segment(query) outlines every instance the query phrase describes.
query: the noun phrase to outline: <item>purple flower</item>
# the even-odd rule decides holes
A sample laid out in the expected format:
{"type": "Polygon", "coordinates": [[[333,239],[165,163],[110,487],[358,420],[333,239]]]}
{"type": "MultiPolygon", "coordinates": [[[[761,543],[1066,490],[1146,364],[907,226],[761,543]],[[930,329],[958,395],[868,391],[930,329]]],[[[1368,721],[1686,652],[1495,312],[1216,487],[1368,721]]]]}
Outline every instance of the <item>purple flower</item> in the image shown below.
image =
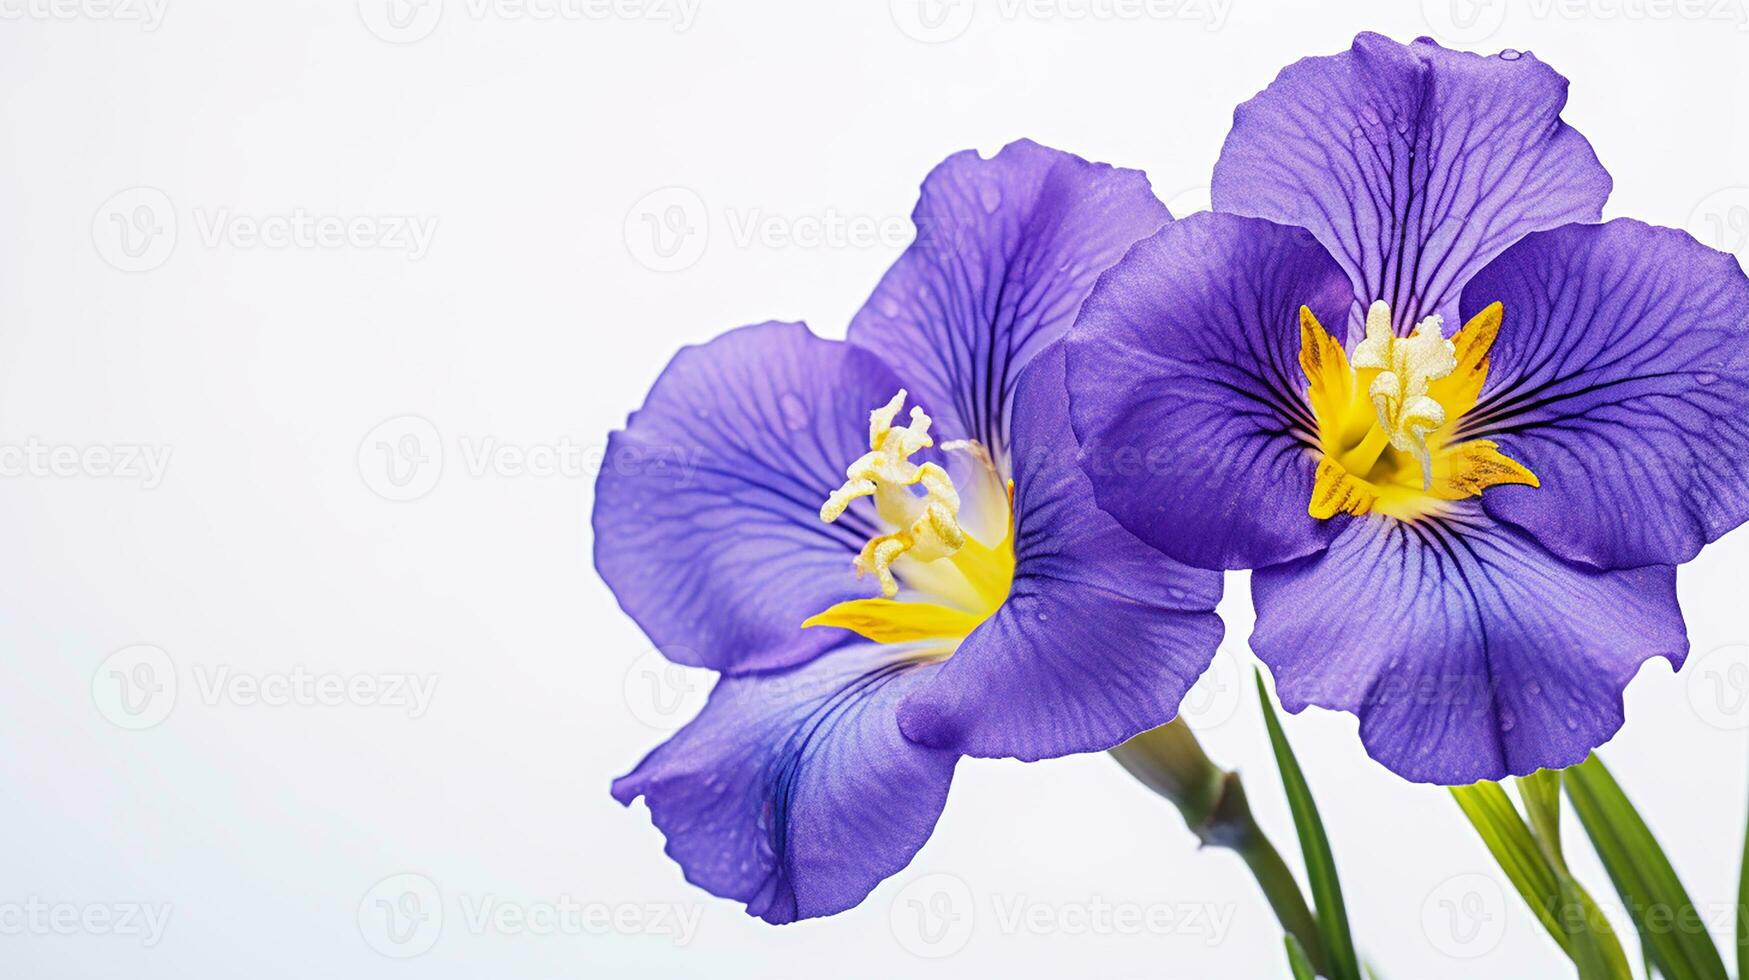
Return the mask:
{"type": "Polygon", "coordinates": [[[1068,422],[1061,338],[1098,274],[1170,218],[1141,173],[1098,165],[1024,141],[987,160],[969,151],[950,158],[929,175],[913,217],[920,236],[886,275],[841,342],[819,338],[799,323],[746,326],[676,355],[624,430],[612,434],[595,504],[596,566],[625,609],[669,658],[723,674],[701,714],[612,787],[624,804],[642,795],[688,880],[773,923],[829,914],[854,906],[881,880],[904,867],[932,831],[960,756],[1042,758],[1104,749],[1168,720],[1219,642],[1219,575],[1167,563],[1095,506],[1068,422]],[[696,465],[646,468],[637,461],[679,458],[696,465]]]}
{"type": "Polygon", "coordinates": [[[1577,763],[1622,725],[1622,690],[1644,661],[1661,655],[1679,668],[1688,646],[1674,592],[1675,568],[1749,514],[1749,284],[1733,259],[1674,231],[1625,220],[1596,223],[1612,183],[1585,140],[1560,119],[1567,81],[1528,54],[1476,55],[1362,34],[1347,53],[1301,60],[1238,111],[1212,181],[1216,211],[1176,222],[1139,244],[1097,284],[1066,346],[1073,421],[1100,506],[1170,557],[1206,568],[1250,568],[1258,624],[1251,640],[1291,712],[1313,705],[1356,713],[1369,754],[1408,779],[1455,784],[1577,763]],[[1102,463],[1139,447],[1151,465],[1127,476],[1102,463]]]}

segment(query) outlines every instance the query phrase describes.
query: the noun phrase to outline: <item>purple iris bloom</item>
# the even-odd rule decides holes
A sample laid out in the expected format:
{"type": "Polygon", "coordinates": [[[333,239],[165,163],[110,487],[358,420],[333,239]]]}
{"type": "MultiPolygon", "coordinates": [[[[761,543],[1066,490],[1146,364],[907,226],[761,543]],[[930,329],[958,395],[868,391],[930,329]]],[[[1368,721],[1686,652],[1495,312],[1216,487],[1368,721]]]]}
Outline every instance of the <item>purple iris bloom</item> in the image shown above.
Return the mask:
{"type": "Polygon", "coordinates": [[[594,511],[596,566],[625,609],[669,659],[722,673],[702,713],[612,786],[622,803],[642,796],[688,880],[775,924],[846,910],[907,864],[933,830],[960,756],[1042,758],[1105,749],[1169,719],[1219,643],[1219,574],[1168,563],[1096,507],[1068,422],[1061,339],[1099,273],[1171,218],[1142,173],[1093,163],[1025,141],[987,160],[970,151],[950,157],[927,177],[913,219],[919,233],[839,341],[818,338],[803,324],[769,323],[739,329],[677,354],[609,448],[594,511]],[[691,471],[636,463],[679,455],[696,462],[691,471]]]}
{"type": "Polygon", "coordinates": [[[1644,662],[1660,655],[1679,668],[1688,646],[1674,590],[1675,567],[1749,516],[1749,284],[1735,261],[1680,232],[1622,219],[1597,224],[1612,182],[1585,139],[1560,119],[1568,82],[1528,53],[1485,57],[1363,33],[1347,53],[1298,61],[1238,111],[1213,176],[1214,212],[1177,221],[1138,245],[1097,284],[1066,344],[1073,421],[1101,507],[1168,556],[1207,569],[1254,568],[1255,647],[1290,712],[1314,705],[1356,713],[1368,753],[1410,780],[1456,784],[1578,763],[1623,723],[1622,690],[1644,662]],[[1139,448],[1146,464],[1123,473],[1103,462],[1139,448]]]}

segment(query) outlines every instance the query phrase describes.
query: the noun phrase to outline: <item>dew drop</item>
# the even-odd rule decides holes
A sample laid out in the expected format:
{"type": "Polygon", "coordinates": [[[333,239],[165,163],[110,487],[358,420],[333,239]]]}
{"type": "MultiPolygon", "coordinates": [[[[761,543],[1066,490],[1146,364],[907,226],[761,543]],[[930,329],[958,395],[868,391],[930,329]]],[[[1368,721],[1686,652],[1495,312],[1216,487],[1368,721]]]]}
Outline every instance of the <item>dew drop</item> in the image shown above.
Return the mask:
{"type": "Polygon", "coordinates": [[[1499,52],[1499,56],[1502,60],[1511,61],[1519,60],[1522,56],[1522,52],[1516,49],[1507,48],[1499,52]]]}
{"type": "Polygon", "coordinates": [[[1577,719],[1569,718],[1565,720],[1566,727],[1571,731],[1576,731],[1580,725],[1577,719]]]}
{"type": "Polygon", "coordinates": [[[809,422],[809,414],[802,400],[793,393],[785,393],[780,396],[778,403],[783,422],[791,432],[800,431],[806,428],[809,422]]]}
{"type": "Polygon", "coordinates": [[[1719,380],[1719,375],[1708,372],[1703,372],[1696,375],[1696,380],[1703,385],[1711,385],[1719,380]]]}
{"type": "Polygon", "coordinates": [[[1515,720],[1510,714],[1502,714],[1498,723],[1499,730],[1502,732],[1510,732],[1515,725],[1515,720]]]}
{"type": "Polygon", "coordinates": [[[1043,622],[1048,621],[1048,613],[1041,611],[1036,614],[1038,621],[1043,622]]]}
{"type": "Polygon", "coordinates": [[[1527,682],[1526,691],[1530,696],[1537,696],[1541,694],[1541,689],[1540,684],[1534,681],[1527,682]]]}

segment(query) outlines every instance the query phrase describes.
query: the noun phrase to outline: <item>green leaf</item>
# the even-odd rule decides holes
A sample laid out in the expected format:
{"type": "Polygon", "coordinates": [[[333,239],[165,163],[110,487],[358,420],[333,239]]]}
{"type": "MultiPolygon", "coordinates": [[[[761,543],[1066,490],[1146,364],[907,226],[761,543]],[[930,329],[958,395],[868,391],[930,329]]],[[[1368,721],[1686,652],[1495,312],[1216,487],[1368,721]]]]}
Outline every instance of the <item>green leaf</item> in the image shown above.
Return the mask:
{"type": "Polygon", "coordinates": [[[1519,785],[1536,831],[1526,825],[1500,784],[1484,781],[1471,786],[1451,787],[1453,796],[1511,882],[1549,934],[1578,967],[1580,980],[1631,980],[1632,973],[1624,953],[1607,920],[1581,885],[1568,874],[1557,842],[1549,843],[1558,815],[1558,797],[1549,800],[1547,780],[1539,777],[1535,786],[1519,785]]]}
{"type": "Polygon", "coordinates": [[[1659,973],[1671,980],[1729,980],[1723,962],[1702,921],[1676,874],[1650,830],[1600,760],[1594,754],[1583,763],[1565,771],[1565,783],[1570,800],[1640,934],[1644,946],[1659,973]]]}
{"type": "Polygon", "coordinates": [[[1737,910],[1735,928],[1736,966],[1740,977],[1749,977],[1749,831],[1747,829],[1740,873],[1737,910]]]}
{"type": "Polygon", "coordinates": [[[1518,789],[1535,836],[1557,868],[1565,868],[1565,862],[1562,855],[1559,825],[1560,803],[1560,773],[1554,770],[1541,769],[1517,780],[1518,789]]]}
{"type": "Polygon", "coordinates": [[[1285,933],[1284,940],[1293,980],[1316,980],[1316,974],[1307,958],[1306,952],[1296,937],[1291,933],[1285,933]]]}
{"type": "Polygon", "coordinates": [[[1497,783],[1484,781],[1470,786],[1450,787],[1451,793],[1517,891],[1564,952],[1570,952],[1570,938],[1555,914],[1560,907],[1559,883],[1549,862],[1502,788],[1497,783]]]}
{"type": "Polygon", "coordinates": [[[1282,729],[1259,670],[1255,678],[1269,736],[1295,823],[1314,901],[1319,931],[1329,958],[1332,980],[1360,980],[1359,962],[1354,948],[1332,852],[1308,785],[1282,729]]]}

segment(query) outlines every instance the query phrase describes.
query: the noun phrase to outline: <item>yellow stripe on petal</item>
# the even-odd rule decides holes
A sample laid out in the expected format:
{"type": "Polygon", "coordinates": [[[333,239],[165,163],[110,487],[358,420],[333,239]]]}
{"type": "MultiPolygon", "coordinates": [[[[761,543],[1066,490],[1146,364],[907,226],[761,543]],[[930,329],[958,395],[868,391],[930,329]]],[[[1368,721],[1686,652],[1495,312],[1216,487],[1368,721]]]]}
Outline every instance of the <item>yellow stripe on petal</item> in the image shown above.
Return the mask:
{"type": "Polygon", "coordinates": [[[833,606],[803,622],[802,627],[827,626],[847,629],[879,643],[902,643],[935,638],[963,638],[979,625],[985,617],[954,608],[930,603],[904,602],[881,598],[846,601],[833,606]]]}
{"type": "Polygon", "coordinates": [[[1300,309],[1301,343],[1299,362],[1309,382],[1308,399],[1322,430],[1329,427],[1332,431],[1319,433],[1320,439],[1328,443],[1335,443],[1341,436],[1339,430],[1344,424],[1352,398],[1351,386],[1355,377],[1341,343],[1329,334],[1308,307],[1302,305],[1300,309]]]}
{"type": "Polygon", "coordinates": [[[1326,458],[1319,461],[1316,472],[1315,483],[1308,509],[1309,515],[1317,519],[1328,519],[1339,513],[1362,515],[1368,513],[1378,501],[1377,490],[1364,481],[1354,477],[1340,465],[1326,458]]]}
{"type": "Polygon", "coordinates": [[[1436,463],[1432,493],[1443,499],[1454,500],[1478,495],[1487,487],[1505,484],[1516,484],[1540,487],[1540,481],[1528,468],[1500,453],[1498,445],[1492,441],[1479,439],[1455,445],[1445,450],[1436,463]]]}

